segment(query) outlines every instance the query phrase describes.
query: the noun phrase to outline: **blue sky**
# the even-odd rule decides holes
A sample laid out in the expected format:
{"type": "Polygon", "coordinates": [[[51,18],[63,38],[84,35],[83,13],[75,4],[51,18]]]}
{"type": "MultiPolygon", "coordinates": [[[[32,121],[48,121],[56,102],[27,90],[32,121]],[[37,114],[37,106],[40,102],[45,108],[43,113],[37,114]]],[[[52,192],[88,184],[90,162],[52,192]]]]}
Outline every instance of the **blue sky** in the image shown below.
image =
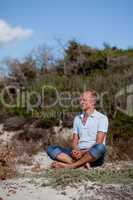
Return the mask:
{"type": "Polygon", "coordinates": [[[0,0],[0,21],[2,25],[0,27],[2,30],[0,34],[0,60],[6,57],[16,57],[20,58],[24,56],[30,52],[33,48],[37,48],[39,45],[46,44],[54,47],[58,52],[58,46],[56,38],[60,39],[64,44],[70,39],[74,38],[81,42],[92,46],[101,48],[103,43],[104,42],[108,42],[113,46],[115,45],[121,48],[133,47],[133,0],[21,0],[0,0]],[[9,39],[7,25],[11,33],[9,39]],[[19,31],[14,28],[21,27],[19,31]],[[7,37],[5,38],[6,33],[7,37]]]}

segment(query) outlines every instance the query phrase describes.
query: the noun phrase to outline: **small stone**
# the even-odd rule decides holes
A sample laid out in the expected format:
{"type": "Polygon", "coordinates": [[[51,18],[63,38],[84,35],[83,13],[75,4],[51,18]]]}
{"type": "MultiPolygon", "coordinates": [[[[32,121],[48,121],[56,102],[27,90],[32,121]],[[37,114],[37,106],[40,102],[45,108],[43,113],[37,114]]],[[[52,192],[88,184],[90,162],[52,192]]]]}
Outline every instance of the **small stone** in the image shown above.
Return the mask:
{"type": "Polygon", "coordinates": [[[11,189],[7,192],[14,194],[16,193],[16,190],[11,189]]]}
{"type": "Polygon", "coordinates": [[[62,195],[66,195],[66,192],[64,191],[61,192],[62,195]]]}

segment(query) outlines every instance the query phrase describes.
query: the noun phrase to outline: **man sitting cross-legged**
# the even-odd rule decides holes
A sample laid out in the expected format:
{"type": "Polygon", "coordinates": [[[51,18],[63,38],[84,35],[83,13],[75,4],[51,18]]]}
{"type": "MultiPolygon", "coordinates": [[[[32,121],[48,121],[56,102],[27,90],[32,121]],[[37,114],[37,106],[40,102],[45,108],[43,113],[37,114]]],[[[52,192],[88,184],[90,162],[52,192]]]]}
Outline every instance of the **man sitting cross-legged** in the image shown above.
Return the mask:
{"type": "Polygon", "coordinates": [[[99,112],[95,109],[97,97],[95,90],[89,89],[82,94],[80,98],[80,104],[83,111],[83,112],[75,117],[73,125],[73,131],[72,148],[65,148],[55,145],[50,145],[47,150],[48,155],[54,160],[56,160],[56,161],[52,163],[51,167],[56,168],[77,168],[82,166],[86,166],[88,168],[91,166],[98,166],[103,164],[105,152],[106,152],[105,142],[108,129],[108,120],[107,116],[99,112]]]}

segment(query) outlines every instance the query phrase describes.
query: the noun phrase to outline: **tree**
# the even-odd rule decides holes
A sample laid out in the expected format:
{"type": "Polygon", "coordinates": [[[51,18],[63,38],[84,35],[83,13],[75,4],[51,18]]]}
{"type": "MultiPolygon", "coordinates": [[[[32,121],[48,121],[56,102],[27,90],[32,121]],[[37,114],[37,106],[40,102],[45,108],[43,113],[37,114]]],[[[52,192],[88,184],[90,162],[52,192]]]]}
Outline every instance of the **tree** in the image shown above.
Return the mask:
{"type": "Polygon", "coordinates": [[[9,69],[9,73],[8,77],[11,82],[11,79],[13,84],[17,84],[19,86],[28,86],[30,82],[31,85],[35,80],[36,79],[38,70],[37,70],[35,61],[32,57],[32,56],[28,55],[30,56],[25,57],[23,61],[21,61],[17,59],[9,59],[5,60],[5,62],[9,69]]]}

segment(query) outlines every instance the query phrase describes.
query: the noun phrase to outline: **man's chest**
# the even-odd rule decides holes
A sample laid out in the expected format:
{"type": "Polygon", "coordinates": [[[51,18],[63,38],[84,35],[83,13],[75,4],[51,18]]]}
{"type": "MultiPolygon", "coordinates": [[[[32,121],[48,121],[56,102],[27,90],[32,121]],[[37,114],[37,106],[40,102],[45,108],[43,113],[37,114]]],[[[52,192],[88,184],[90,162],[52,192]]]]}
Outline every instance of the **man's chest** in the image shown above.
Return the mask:
{"type": "Polygon", "coordinates": [[[88,118],[86,122],[87,123],[83,123],[82,119],[81,121],[80,119],[79,126],[79,130],[78,131],[80,136],[85,135],[96,135],[98,130],[98,120],[97,120],[93,118],[88,118]]]}

